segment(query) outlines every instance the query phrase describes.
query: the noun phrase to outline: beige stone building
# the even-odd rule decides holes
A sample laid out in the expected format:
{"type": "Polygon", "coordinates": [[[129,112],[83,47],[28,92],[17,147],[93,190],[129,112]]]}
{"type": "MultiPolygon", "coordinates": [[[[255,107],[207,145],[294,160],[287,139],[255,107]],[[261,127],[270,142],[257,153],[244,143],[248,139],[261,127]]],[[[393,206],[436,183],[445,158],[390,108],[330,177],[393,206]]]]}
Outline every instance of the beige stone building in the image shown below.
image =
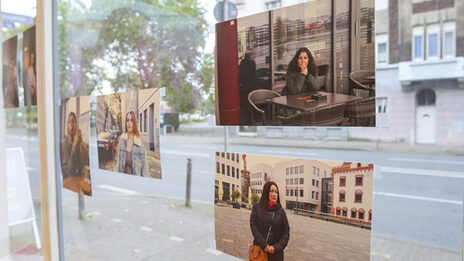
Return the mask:
{"type": "Polygon", "coordinates": [[[331,167],[328,165],[316,160],[311,160],[295,159],[276,164],[274,174],[276,178],[276,182],[280,188],[281,203],[284,208],[288,209],[292,209],[296,207],[302,209],[317,211],[321,211],[322,185],[322,178],[330,177],[331,173],[331,167]]]}
{"type": "Polygon", "coordinates": [[[215,160],[216,164],[215,173],[215,199],[221,200],[223,201],[232,200],[232,192],[236,190],[241,191],[240,165],[241,165],[240,155],[238,153],[234,153],[216,152],[215,160]]]}
{"type": "Polygon", "coordinates": [[[269,165],[264,163],[259,163],[261,164],[257,164],[250,167],[250,181],[251,193],[256,194],[261,198],[263,185],[269,180],[273,180],[273,167],[269,165]]]}
{"type": "Polygon", "coordinates": [[[331,214],[342,220],[348,221],[352,223],[361,223],[369,225],[372,219],[373,168],[373,164],[366,164],[346,162],[340,166],[332,168],[332,182],[333,186],[332,193],[332,203],[331,214]]]}

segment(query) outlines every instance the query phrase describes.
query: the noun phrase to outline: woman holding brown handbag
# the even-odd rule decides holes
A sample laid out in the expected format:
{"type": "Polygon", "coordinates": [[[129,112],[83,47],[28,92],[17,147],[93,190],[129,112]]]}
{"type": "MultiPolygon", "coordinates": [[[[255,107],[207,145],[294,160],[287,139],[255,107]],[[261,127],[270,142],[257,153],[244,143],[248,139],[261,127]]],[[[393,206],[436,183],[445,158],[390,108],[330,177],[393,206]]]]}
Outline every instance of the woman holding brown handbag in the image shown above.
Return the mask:
{"type": "MultiPolygon", "coordinates": [[[[278,187],[276,183],[272,181],[267,181],[263,187],[263,192],[260,201],[254,205],[251,213],[250,222],[251,230],[254,238],[253,242],[254,248],[260,247],[267,255],[267,260],[272,261],[280,261],[284,260],[284,250],[289,240],[289,234],[290,228],[286,214],[283,208],[281,207],[278,187]]],[[[252,257],[252,250],[250,246],[250,260],[252,257]]]]}

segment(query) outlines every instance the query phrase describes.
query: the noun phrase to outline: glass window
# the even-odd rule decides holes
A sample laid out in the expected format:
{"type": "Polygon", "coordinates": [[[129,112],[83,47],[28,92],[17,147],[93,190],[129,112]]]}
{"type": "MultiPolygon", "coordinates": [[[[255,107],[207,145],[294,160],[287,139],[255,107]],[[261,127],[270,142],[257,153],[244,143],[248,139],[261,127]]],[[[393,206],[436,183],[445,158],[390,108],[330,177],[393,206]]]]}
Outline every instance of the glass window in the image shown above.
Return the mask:
{"type": "Polygon", "coordinates": [[[448,22],[443,24],[443,57],[446,58],[450,58],[455,57],[455,52],[456,40],[455,36],[456,32],[456,24],[453,20],[453,22],[448,22]]]}
{"type": "Polygon", "coordinates": [[[423,48],[424,45],[423,40],[423,36],[424,32],[423,27],[414,27],[413,30],[413,44],[412,48],[413,50],[413,60],[422,60],[423,58],[423,53],[424,55],[423,48]]]}
{"type": "Polygon", "coordinates": [[[339,201],[341,202],[345,202],[345,192],[343,191],[342,190],[339,194],[339,201]]]}
{"type": "Polygon", "coordinates": [[[385,97],[380,97],[376,98],[376,104],[377,108],[376,112],[379,113],[386,113],[387,107],[387,98],[385,97]]]}
{"type": "Polygon", "coordinates": [[[303,197],[304,195],[303,190],[300,190],[300,197],[303,197]]]}
{"type": "Polygon", "coordinates": [[[427,39],[426,43],[427,49],[427,59],[438,59],[440,55],[440,28],[438,24],[434,24],[436,25],[431,25],[427,26],[427,39]]]}
{"type": "Polygon", "coordinates": [[[356,191],[355,194],[355,203],[362,203],[362,192],[360,191],[356,191]]]}
{"type": "Polygon", "coordinates": [[[230,176],[230,167],[228,164],[227,169],[227,176],[230,176]]]}
{"type": "Polygon", "coordinates": [[[216,162],[216,173],[220,173],[220,163],[218,162],[216,162]]]}
{"type": "Polygon", "coordinates": [[[346,184],[346,177],[342,176],[344,177],[340,177],[340,186],[345,186],[346,184]]]}
{"type": "Polygon", "coordinates": [[[304,169],[303,165],[301,165],[300,168],[300,173],[303,173],[304,169]]]}
{"type": "Polygon", "coordinates": [[[356,184],[358,186],[363,185],[363,176],[361,175],[362,176],[357,176],[355,177],[356,181],[355,185],[356,184]]]}
{"type": "Polygon", "coordinates": [[[222,174],[225,174],[225,164],[222,164],[222,174]]]}
{"type": "Polygon", "coordinates": [[[298,185],[298,178],[295,178],[294,180],[294,184],[297,185],[298,185]]]}
{"type": "Polygon", "coordinates": [[[300,184],[304,184],[304,178],[300,178],[300,184]]]}

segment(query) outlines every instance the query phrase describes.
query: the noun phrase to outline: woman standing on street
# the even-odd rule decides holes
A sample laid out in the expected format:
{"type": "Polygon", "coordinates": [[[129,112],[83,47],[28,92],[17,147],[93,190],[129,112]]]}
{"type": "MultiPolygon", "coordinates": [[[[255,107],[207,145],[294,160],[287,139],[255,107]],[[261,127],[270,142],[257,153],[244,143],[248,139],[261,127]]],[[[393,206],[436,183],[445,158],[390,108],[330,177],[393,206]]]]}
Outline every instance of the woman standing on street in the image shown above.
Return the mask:
{"type": "Polygon", "coordinates": [[[146,151],[143,145],[137,126],[137,122],[135,114],[133,111],[129,111],[126,115],[125,126],[125,133],[119,138],[118,147],[117,164],[118,172],[139,176],[148,176],[149,172],[148,166],[147,162],[146,151]]]}
{"type": "Polygon", "coordinates": [[[253,245],[259,245],[267,254],[268,261],[280,261],[284,260],[284,250],[289,240],[289,234],[290,230],[288,220],[284,209],[281,207],[278,187],[276,183],[272,181],[267,181],[263,187],[263,192],[260,201],[253,206],[250,219],[251,230],[254,238],[253,245]]]}

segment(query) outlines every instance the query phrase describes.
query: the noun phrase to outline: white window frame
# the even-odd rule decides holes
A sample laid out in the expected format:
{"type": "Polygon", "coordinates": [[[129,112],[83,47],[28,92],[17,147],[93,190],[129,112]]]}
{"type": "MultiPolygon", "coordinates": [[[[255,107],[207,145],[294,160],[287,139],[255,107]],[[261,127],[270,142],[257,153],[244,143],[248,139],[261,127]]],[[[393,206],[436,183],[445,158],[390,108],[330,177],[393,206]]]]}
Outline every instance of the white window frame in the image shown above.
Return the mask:
{"type": "Polygon", "coordinates": [[[389,51],[388,38],[388,34],[383,34],[379,35],[376,35],[376,41],[375,50],[376,56],[375,54],[376,64],[381,65],[385,65],[389,63],[389,51]],[[386,51],[385,56],[386,54],[386,58],[385,62],[379,62],[378,57],[379,59],[379,45],[381,44],[385,44],[386,46],[386,51]]]}
{"type": "Polygon", "coordinates": [[[455,58],[456,54],[456,22],[454,21],[450,21],[452,22],[445,22],[443,25],[442,40],[443,38],[443,47],[442,45],[443,51],[442,49],[443,58],[455,58]],[[451,54],[446,54],[445,49],[446,44],[445,43],[446,37],[445,39],[445,34],[450,32],[453,34],[452,43],[452,47],[451,54]]]}
{"type": "Polygon", "coordinates": [[[440,59],[441,55],[441,47],[440,40],[441,42],[440,25],[438,24],[432,24],[427,26],[426,39],[426,59],[429,60],[436,60],[440,59]],[[430,44],[429,38],[431,34],[436,34],[437,36],[437,56],[429,56],[429,52],[430,44]]]}
{"type": "Polygon", "coordinates": [[[386,97],[377,97],[376,100],[376,113],[380,114],[387,113],[388,113],[388,98],[386,97]],[[384,111],[379,111],[379,107],[385,108],[384,109],[384,111]]]}
{"type": "Polygon", "coordinates": [[[424,59],[424,27],[422,26],[417,26],[413,28],[412,39],[411,43],[412,45],[412,60],[415,61],[423,61],[424,59]],[[415,37],[418,37],[416,36],[420,36],[422,40],[421,41],[421,57],[417,58],[415,56],[416,49],[415,42],[415,37]]]}

